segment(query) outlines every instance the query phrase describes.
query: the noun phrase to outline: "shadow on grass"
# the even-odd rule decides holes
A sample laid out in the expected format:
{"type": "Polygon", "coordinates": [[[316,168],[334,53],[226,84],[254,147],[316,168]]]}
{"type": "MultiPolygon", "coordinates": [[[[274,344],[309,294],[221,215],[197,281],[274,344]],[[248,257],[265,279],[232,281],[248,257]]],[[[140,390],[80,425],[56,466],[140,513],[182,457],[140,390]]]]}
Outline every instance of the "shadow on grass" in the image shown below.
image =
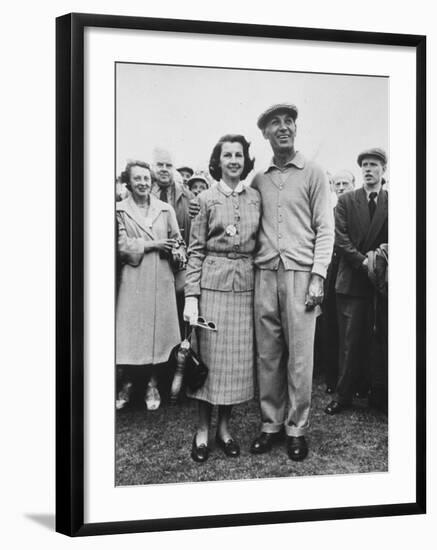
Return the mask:
{"type": "Polygon", "coordinates": [[[165,403],[156,411],[148,412],[140,400],[127,409],[117,412],[116,427],[116,485],[129,485],[268,478],[297,476],[350,474],[388,471],[388,433],[387,416],[366,408],[365,402],[357,402],[356,407],[334,417],[327,415],[322,411],[331,398],[324,393],[322,383],[314,381],[311,426],[308,436],[310,451],[307,459],[298,463],[288,460],[284,443],[279,443],[266,455],[253,456],[249,452],[250,445],[259,428],[259,408],[256,400],[234,407],[231,424],[232,432],[241,445],[241,456],[237,459],[228,459],[214,444],[215,418],[212,425],[210,436],[211,455],[207,463],[197,464],[190,459],[190,451],[196,424],[197,405],[194,401],[186,400],[174,406],[165,403]]]}

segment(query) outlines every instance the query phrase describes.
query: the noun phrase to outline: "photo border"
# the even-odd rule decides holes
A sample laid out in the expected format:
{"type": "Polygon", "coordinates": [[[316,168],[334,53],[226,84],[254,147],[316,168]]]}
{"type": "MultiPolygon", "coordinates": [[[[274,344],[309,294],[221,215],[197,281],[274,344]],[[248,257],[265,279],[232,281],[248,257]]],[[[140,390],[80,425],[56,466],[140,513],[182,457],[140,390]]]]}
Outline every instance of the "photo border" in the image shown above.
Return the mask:
{"type": "Polygon", "coordinates": [[[411,35],[214,22],[87,14],[67,14],[56,19],[56,309],[56,530],[70,536],[78,536],[251,525],[418,514],[426,513],[426,212],[426,36],[411,35]],[[381,45],[415,48],[416,54],[416,422],[416,502],[383,505],[185,517],[84,524],[84,246],[84,32],[85,27],[94,27],[264,38],[381,45]]]}

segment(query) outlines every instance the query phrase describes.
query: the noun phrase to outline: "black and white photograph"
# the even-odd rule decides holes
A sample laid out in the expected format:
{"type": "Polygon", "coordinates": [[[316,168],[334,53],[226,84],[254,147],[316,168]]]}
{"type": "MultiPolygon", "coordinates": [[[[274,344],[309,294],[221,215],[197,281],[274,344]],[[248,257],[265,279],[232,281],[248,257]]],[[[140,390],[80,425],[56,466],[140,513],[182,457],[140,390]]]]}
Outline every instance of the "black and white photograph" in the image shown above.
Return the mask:
{"type": "Polygon", "coordinates": [[[389,440],[388,395],[395,373],[388,373],[388,243],[390,178],[389,77],[379,74],[344,74],[119,62],[115,64],[115,136],[114,213],[115,257],[115,396],[115,486],[126,486],[379,473],[389,471],[389,440]]]}
{"type": "Polygon", "coordinates": [[[437,293],[433,234],[437,233],[437,166],[426,157],[437,148],[435,117],[437,33],[431,2],[419,0],[406,8],[392,0],[356,4],[344,0],[272,3],[114,0],[39,2],[7,2],[3,8],[1,105],[3,170],[2,366],[6,375],[2,396],[2,547],[52,550],[117,549],[263,550],[272,548],[358,550],[429,548],[437,533],[437,476],[432,476],[437,440],[432,420],[437,414],[437,349],[433,345],[437,293]]]}

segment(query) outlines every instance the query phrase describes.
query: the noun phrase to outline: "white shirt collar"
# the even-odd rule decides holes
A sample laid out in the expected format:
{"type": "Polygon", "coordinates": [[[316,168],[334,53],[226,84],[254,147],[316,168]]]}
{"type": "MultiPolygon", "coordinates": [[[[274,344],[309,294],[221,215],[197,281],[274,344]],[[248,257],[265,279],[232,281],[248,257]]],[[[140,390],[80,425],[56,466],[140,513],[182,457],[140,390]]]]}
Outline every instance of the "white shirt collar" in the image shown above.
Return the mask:
{"type": "Polygon", "coordinates": [[[242,181],[240,181],[237,185],[235,189],[233,189],[226,184],[222,179],[219,183],[221,191],[227,196],[233,195],[231,194],[234,193],[238,193],[238,194],[244,191],[244,185],[242,181]]]}
{"type": "Polygon", "coordinates": [[[380,192],[382,188],[382,186],[380,186],[379,189],[375,190],[376,189],[371,190],[367,190],[364,186],[365,193],[366,191],[366,195],[368,202],[370,199],[370,193],[374,192],[377,194],[375,198],[375,200],[377,200],[380,192]]]}

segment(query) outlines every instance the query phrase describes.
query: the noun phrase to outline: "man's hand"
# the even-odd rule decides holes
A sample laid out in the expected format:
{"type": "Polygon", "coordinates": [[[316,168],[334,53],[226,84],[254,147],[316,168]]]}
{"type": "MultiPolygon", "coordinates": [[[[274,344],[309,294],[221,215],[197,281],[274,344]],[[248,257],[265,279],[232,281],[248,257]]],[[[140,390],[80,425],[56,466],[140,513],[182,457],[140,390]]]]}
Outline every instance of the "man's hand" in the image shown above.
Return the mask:
{"type": "Polygon", "coordinates": [[[200,211],[200,204],[197,198],[192,198],[194,199],[191,199],[189,204],[188,213],[190,218],[194,218],[200,211]]]}
{"type": "Polygon", "coordinates": [[[317,305],[321,305],[324,295],[324,278],[317,274],[312,273],[310,279],[307,292],[305,301],[305,305],[307,310],[313,310],[317,305]]]}
{"type": "Polygon", "coordinates": [[[363,260],[362,265],[363,269],[364,268],[367,273],[368,269],[368,259],[367,257],[363,260]]]}

